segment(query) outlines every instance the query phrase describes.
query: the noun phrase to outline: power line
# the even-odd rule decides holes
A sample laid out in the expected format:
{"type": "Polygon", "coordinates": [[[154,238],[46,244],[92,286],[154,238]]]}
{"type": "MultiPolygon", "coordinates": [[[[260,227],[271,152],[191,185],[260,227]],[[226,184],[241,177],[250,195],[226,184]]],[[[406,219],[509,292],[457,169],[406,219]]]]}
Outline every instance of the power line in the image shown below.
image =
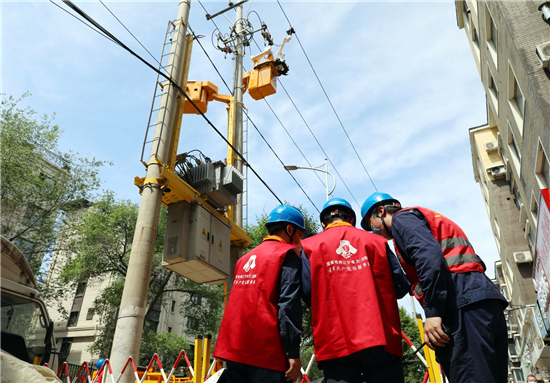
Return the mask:
{"type": "Polygon", "coordinates": [[[279,83],[289,98],[291,102],[302,119],[304,123],[312,135],[322,151],[334,169],[339,178],[342,182],[351,196],[359,207],[361,206],[348,186],[332,161],[321,144],[298,108],[291,97],[281,81],[279,83]]]}
{"type": "MultiPolygon", "coordinates": [[[[313,132],[309,125],[296,105],[280,79],[278,81],[283,88],[287,96],[300,116],[317,143],[335,171],[339,178],[342,182],[358,206],[361,206],[340,174],[332,161],[313,132]]],[[[289,136],[304,158],[308,164],[312,167],[311,163],[307,159],[281,121],[264,97],[264,100],[282,126],[285,131],[289,136]]],[[[261,49],[255,39],[252,39],[260,51],[261,49]]],[[[325,186],[317,173],[315,172],[318,178],[324,186],[325,186]]]]}
{"type": "Polygon", "coordinates": [[[150,68],[170,82],[193,106],[205,120],[228,145],[242,160],[244,164],[250,168],[250,169],[271,193],[276,198],[279,203],[284,204],[275,193],[260,176],[244,157],[224,136],[189,97],[183,89],[168,75],[157,69],[121,42],[113,35],[82,10],[75,5],[71,0],[61,0],[73,10],[101,31],[114,42],[126,50],[145,64],[150,68]]]}
{"type": "Polygon", "coordinates": [[[86,23],[81,19],[72,14],[68,11],[54,2],[53,0],[50,0],[50,2],[65,12],[91,29],[95,32],[108,39],[114,42],[111,38],[105,35],[101,32],[86,23]]]}
{"type": "MultiPolygon", "coordinates": [[[[359,207],[360,205],[334,164],[322,146],[305,119],[295,103],[284,86],[281,80],[279,78],[279,82],[285,91],[286,94],[305,124],[326,157],[351,196],[359,207]]],[[[289,137],[293,142],[304,158],[308,164],[312,167],[311,163],[307,159],[297,144],[279,118],[275,112],[264,97],[264,100],[283,128],[289,137]]],[[[323,182],[317,173],[315,173],[320,181],[325,186],[323,182]]],[[[256,41],[253,39],[258,49],[260,49],[256,41]]]]}
{"type": "MultiPolygon", "coordinates": [[[[256,125],[252,120],[248,112],[244,111],[248,119],[252,124],[260,136],[276,157],[284,167],[285,165],[276,152],[256,125]]],[[[275,112],[271,107],[269,103],[264,98],[264,100],[270,109],[285,131],[289,136],[300,152],[308,164],[311,166],[311,164],[305,156],[283,124],[275,112]]],[[[200,42],[199,44],[212,65],[224,83],[231,95],[233,95],[232,91],[221,74],[216,66],[200,42]]],[[[294,181],[311,203],[318,212],[320,212],[318,208],[307,193],[300,184],[294,176],[288,171],[287,171],[291,177],[294,181]]],[[[208,12],[204,6],[204,5],[198,0],[206,14],[208,14],[208,12]]],[[[315,173],[323,185],[325,186],[321,179],[319,177],[317,173],[315,173]]],[[[212,19],[211,20],[219,31],[219,29],[212,19]]],[[[257,46],[259,44],[253,39],[257,46]]],[[[191,30],[194,36],[195,35],[191,28],[191,30]]]]}
{"type": "MultiPolygon", "coordinates": [[[[333,111],[336,116],[339,123],[359,160],[368,177],[376,191],[378,190],[375,184],[365,166],[348,133],[344,126],[329,97],[317,74],[298,36],[296,32],[294,32],[295,36],[308,62],[328,101],[333,111]]],[[[292,25],[281,4],[279,0],[277,0],[283,14],[291,27],[292,25]]]]}
{"type": "Polygon", "coordinates": [[[103,2],[102,0],[99,0],[100,2],[112,15],[128,32],[149,54],[160,66],[161,64],[151,53],[137,38],[122,22],[103,2]]]}

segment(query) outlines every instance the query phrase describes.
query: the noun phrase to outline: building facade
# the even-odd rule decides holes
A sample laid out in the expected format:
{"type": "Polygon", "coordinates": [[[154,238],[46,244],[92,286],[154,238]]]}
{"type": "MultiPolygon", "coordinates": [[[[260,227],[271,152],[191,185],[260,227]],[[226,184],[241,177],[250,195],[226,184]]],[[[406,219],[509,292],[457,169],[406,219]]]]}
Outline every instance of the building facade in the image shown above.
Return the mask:
{"type": "MultiPolygon", "coordinates": [[[[107,359],[109,355],[92,354],[89,348],[103,329],[99,316],[93,309],[95,299],[118,278],[115,274],[99,279],[89,279],[81,282],[64,295],[68,298],[61,302],[49,302],[48,308],[50,316],[54,322],[54,335],[56,339],[60,365],[64,362],[74,366],[80,366],[83,362],[94,363],[101,358],[107,359]]],[[[180,308],[185,299],[190,299],[189,295],[181,292],[173,291],[163,302],[156,305],[146,319],[145,327],[158,333],[165,332],[174,333],[184,338],[190,345],[194,344],[194,337],[186,336],[186,331],[195,329],[195,319],[182,315],[180,308]]],[[[63,267],[71,256],[68,252],[60,250],[55,252],[50,262],[46,279],[46,283],[54,282],[59,277],[63,267]]],[[[72,235],[66,229],[62,229],[58,241],[58,247],[64,248],[64,241],[72,235]]],[[[80,214],[93,207],[87,205],[79,210],[70,212],[69,220],[77,219],[80,214]]],[[[178,278],[174,274],[171,278],[178,278]]]]}
{"type": "Polygon", "coordinates": [[[550,341],[548,321],[549,316],[547,299],[548,285],[546,264],[550,266],[548,246],[550,239],[550,227],[541,217],[548,215],[548,205],[544,199],[550,185],[550,73],[548,68],[550,59],[550,25],[546,16],[550,16],[550,4],[543,1],[455,1],[458,28],[465,30],[486,96],[487,124],[469,129],[475,181],[479,183],[501,260],[495,263],[495,282],[510,303],[507,311],[510,365],[510,382],[524,382],[529,374],[536,374],[538,381],[550,381],[550,341]]]}

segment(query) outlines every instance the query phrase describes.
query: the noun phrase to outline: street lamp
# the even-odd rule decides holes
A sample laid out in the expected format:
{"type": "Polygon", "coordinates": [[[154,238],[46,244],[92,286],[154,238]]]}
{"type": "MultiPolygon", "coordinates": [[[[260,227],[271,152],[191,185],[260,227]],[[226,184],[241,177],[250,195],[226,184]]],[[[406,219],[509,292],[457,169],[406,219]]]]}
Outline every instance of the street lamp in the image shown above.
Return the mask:
{"type": "Polygon", "coordinates": [[[336,180],[333,174],[331,174],[328,170],[327,158],[325,158],[324,170],[322,169],[323,165],[316,167],[303,167],[292,165],[290,165],[284,166],[285,170],[290,171],[301,169],[307,169],[315,171],[317,171],[325,173],[326,183],[325,181],[326,189],[326,197],[328,202],[329,198],[329,197],[333,192],[335,188],[336,184],[336,180]],[[334,185],[330,191],[329,193],[328,178],[328,174],[332,177],[334,185]]]}

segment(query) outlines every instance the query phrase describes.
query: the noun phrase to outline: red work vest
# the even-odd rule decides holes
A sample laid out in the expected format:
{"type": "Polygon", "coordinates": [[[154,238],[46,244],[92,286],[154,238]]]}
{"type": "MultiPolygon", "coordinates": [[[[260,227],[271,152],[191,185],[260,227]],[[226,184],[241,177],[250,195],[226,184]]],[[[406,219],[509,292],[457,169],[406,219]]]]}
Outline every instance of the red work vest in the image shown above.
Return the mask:
{"type": "Polygon", "coordinates": [[[234,282],[218,335],[214,355],[217,358],[274,370],[283,371],[288,370],[289,366],[280,335],[278,320],[278,281],[283,262],[288,251],[293,250],[297,252],[296,247],[276,241],[267,240],[238,260],[236,265],[234,282]]]}
{"type": "MultiPolygon", "coordinates": [[[[476,255],[471,244],[462,229],[455,223],[441,214],[426,208],[418,207],[403,208],[397,214],[413,209],[419,211],[427,220],[431,230],[432,234],[439,244],[446,262],[446,268],[449,272],[456,273],[462,273],[475,271],[480,272],[485,272],[480,256],[476,255]]],[[[422,288],[415,267],[407,263],[399,252],[396,246],[394,246],[403,267],[411,284],[411,291],[423,307],[424,304],[422,288]]]]}
{"type": "Polygon", "coordinates": [[[386,351],[401,357],[402,353],[400,317],[386,250],[387,241],[381,236],[357,229],[349,225],[338,225],[327,229],[319,234],[302,241],[303,248],[311,263],[311,276],[312,282],[311,291],[313,332],[316,355],[318,361],[343,357],[370,347],[383,346],[386,351]]]}

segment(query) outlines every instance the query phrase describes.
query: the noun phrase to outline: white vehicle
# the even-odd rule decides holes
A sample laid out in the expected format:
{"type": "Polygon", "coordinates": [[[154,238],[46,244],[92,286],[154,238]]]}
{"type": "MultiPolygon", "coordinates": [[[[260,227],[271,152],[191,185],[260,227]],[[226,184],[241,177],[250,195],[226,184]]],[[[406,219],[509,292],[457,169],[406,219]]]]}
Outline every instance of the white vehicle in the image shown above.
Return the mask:
{"type": "Polygon", "coordinates": [[[46,307],[39,293],[36,289],[36,282],[30,266],[21,252],[10,242],[2,236],[1,241],[1,317],[0,321],[2,358],[2,378],[5,378],[4,373],[8,362],[19,362],[4,354],[7,353],[25,363],[18,365],[29,368],[46,364],[55,372],[57,367],[57,360],[54,347],[56,343],[53,334],[53,324],[48,315],[46,307]]]}

